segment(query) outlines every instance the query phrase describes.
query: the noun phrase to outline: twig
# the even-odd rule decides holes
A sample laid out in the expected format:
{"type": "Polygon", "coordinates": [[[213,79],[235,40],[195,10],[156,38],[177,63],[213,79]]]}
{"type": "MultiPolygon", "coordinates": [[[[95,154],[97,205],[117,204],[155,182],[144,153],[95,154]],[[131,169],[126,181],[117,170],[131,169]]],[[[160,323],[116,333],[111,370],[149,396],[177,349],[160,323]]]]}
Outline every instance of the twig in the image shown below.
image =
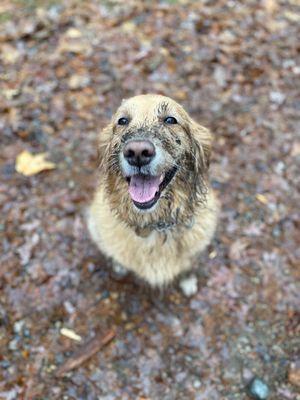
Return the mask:
{"type": "Polygon", "coordinates": [[[109,343],[114,338],[116,334],[114,330],[110,330],[104,337],[99,334],[89,342],[84,345],[69,359],[60,367],[58,369],[55,374],[57,377],[61,377],[68,372],[78,367],[90,358],[95,354],[103,347],[109,343]]]}

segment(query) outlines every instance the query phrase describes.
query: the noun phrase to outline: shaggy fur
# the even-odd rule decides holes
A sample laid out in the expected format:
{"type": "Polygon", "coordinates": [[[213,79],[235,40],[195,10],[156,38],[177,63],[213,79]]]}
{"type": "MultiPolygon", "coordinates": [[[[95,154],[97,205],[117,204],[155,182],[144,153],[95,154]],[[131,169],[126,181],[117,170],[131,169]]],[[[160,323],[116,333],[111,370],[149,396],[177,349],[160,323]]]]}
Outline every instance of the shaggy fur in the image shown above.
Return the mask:
{"type": "Polygon", "coordinates": [[[183,108],[174,101],[164,96],[148,94],[134,97],[123,102],[107,127],[101,132],[99,140],[100,163],[99,170],[99,183],[88,216],[88,227],[94,241],[102,252],[119,264],[132,271],[152,285],[161,287],[172,281],[178,274],[195,266],[196,257],[210,242],[215,230],[218,211],[218,204],[207,178],[211,148],[211,135],[209,131],[192,120],[183,108]],[[172,168],[178,168],[175,176],[162,192],[157,204],[148,210],[142,211],[135,207],[128,191],[128,183],[122,172],[120,156],[125,143],[136,138],[150,140],[163,154],[162,162],[158,167],[159,173],[165,173],[172,168]],[[169,126],[163,122],[167,116],[174,116],[179,123],[169,126]],[[123,126],[118,125],[117,120],[123,117],[128,118],[130,124],[123,126]]]}

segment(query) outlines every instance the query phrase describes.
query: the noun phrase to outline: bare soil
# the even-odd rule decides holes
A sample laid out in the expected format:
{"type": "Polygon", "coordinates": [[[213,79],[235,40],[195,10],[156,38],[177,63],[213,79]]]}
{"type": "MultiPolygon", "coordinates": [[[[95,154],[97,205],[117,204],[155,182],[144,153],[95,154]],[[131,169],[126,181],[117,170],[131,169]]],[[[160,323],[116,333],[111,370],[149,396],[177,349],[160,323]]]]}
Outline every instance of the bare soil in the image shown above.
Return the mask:
{"type": "Polygon", "coordinates": [[[256,376],[268,385],[271,400],[300,399],[299,375],[300,341],[299,162],[300,154],[299,131],[299,28],[300,14],[297,0],[233,1],[82,1],[2,0],[0,6],[0,122],[1,138],[0,167],[1,245],[0,264],[0,399],[113,399],[247,400],[247,384],[256,376]],[[200,258],[198,268],[199,292],[191,298],[184,298],[176,284],[162,293],[152,292],[132,276],[119,280],[111,274],[109,264],[89,240],[84,215],[95,186],[97,161],[96,138],[122,99],[145,92],[163,93],[182,103],[195,119],[211,129],[215,137],[210,179],[222,203],[222,213],[214,242],[200,258]],[[34,153],[48,152],[48,159],[57,164],[55,169],[27,177],[15,171],[15,159],[24,149],[34,153]],[[82,338],[80,343],[61,334],[61,328],[69,328],[82,338]],[[71,370],[65,369],[75,358],[78,362],[71,370]]]}

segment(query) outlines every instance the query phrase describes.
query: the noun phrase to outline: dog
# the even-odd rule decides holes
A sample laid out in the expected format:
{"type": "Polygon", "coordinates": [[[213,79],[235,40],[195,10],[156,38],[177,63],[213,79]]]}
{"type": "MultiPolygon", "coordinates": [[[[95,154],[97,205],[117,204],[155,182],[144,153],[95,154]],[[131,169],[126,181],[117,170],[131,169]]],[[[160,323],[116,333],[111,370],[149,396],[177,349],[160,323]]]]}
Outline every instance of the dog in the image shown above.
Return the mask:
{"type": "Polygon", "coordinates": [[[93,201],[89,208],[87,224],[91,237],[101,251],[116,264],[132,271],[153,287],[164,287],[172,282],[179,274],[196,266],[199,253],[210,243],[216,228],[219,204],[208,180],[208,172],[212,137],[209,130],[197,124],[179,104],[164,95],[147,94],[133,97],[123,101],[106,128],[99,135],[99,180],[93,201]]]}

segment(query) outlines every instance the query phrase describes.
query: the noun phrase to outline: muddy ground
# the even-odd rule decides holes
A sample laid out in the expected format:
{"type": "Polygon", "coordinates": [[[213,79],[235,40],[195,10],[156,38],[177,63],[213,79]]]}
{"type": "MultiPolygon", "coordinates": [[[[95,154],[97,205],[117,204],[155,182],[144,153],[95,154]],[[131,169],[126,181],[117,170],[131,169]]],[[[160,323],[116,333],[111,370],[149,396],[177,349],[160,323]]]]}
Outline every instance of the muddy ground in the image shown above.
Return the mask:
{"type": "Polygon", "coordinates": [[[300,14],[297,0],[197,1],[82,1],[2,0],[0,6],[0,72],[1,82],[0,111],[1,149],[0,156],[1,250],[0,291],[0,399],[150,399],[245,400],[250,398],[247,386],[255,376],[265,382],[271,400],[300,399],[300,367],[299,170],[300,145],[299,140],[299,29],[300,14]],[[112,275],[108,264],[89,239],[83,216],[96,184],[95,171],[97,164],[96,137],[122,99],[144,92],[159,92],[181,102],[197,120],[211,129],[215,137],[210,179],[223,205],[215,241],[200,258],[197,273],[200,285],[198,293],[190,298],[183,297],[176,284],[163,293],[152,292],[131,276],[121,280],[112,275]],[[57,168],[27,177],[15,171],[16,158],[24,149],[37,154],[45,152],[57,168]],[[75,369],[61,373],[73,356],[79,362],[75,369]],[[62,335],[64,327],[81,336],[81,341],[62,335]],[[107,334],[115,337],[101,348],[101,342],[107,334]],[[89,356],[85,362],[78,357],[78,350],[89,356]]]}

